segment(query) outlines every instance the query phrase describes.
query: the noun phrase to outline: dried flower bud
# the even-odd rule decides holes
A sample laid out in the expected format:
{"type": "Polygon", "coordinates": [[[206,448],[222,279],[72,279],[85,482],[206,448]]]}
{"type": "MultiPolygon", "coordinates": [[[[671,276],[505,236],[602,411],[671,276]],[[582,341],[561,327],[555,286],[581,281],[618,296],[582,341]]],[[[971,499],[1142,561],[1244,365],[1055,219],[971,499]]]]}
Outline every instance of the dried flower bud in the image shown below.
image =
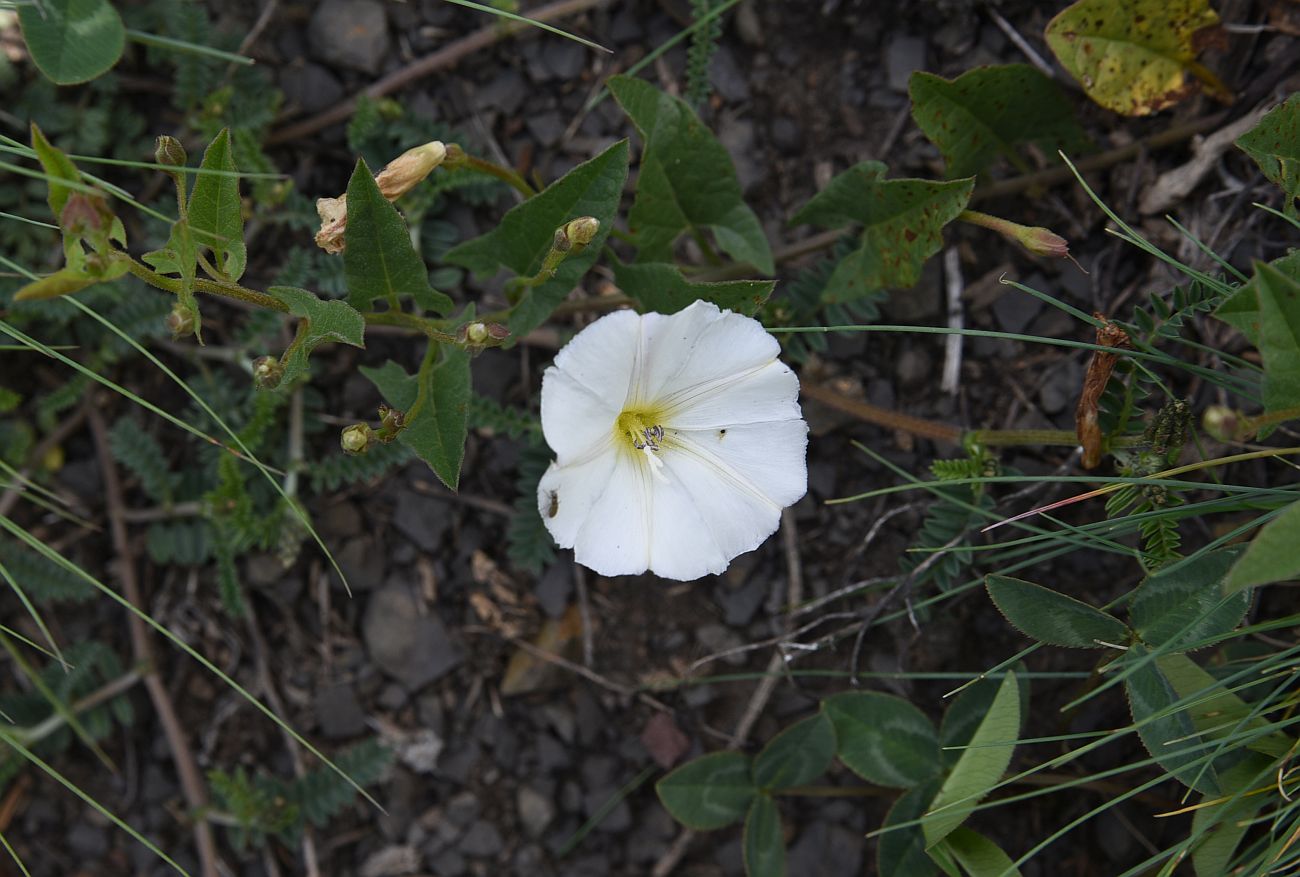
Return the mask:
{"type": "Polygon", "coordinates": [[[447,151],[443,143],[439,141],[433,141],[407,151],[384,167],[375,177],[376,183],[381,192],[387,200],[392,201],[409,191],[444,161],[447,151]]]}
{"type": "Polygon", "coordinates": [[[173,137],[166,135],[162,135],[156,138],[155,158],[157,163],[167,165],[182,167],[187,164],[187,153],[180,141],[173,137]]]}
{"type": "MultiPolygon", "coordinates": [[[[392,201],[409,191],[444,161],[448,149],[439,141],[432,141],[421,146],[407,151],[384,167],[375,178],[379,190],[387,200],[392,201]]],[[[317,245],[328,253],[335,254],[344,251],[347,219],[346,193],[338,198],[322,198],[317,200],[316,205],[322,226],[314,238],[317,245]]]]}
{"type": "Polygon", "coordinates": [[[372,439],[373,431],[367,424],[357,423],[344,429],[340,436],[340,444],[343,451],[349,454],[356,455],[365,453],[372,439]]]}
{"type": "Polygon", "coordinates": [[[1237,440],[1239,431],[1241,427],[1241,418],[1237,412],[1225,406],[1214,405],[1206,409],[1203,416],[1202,424],[1207,434],[1218,441],[1227,442],[1237,440]]]}
{"type": "Polygon", "coordinates": [[[173,341],[193,334],[195,330],[195,323],[192,312],[178,302],[174,304],[165,321],[166,326],[172,335],[173,341]]]}
{"type": "Polygon", "coordinates": [[[269,356],[262,356],[253,362],[253,374],[255,386],[259,389],[274,389],[279,386],[284,373],[284,369],[276,358],[269,356]]]}
{"type": "Polygon", "coordinates": [[[497,346],[510,335],[509,329],[501,323],[476,321],[460,327],[457,333],[457,342],[465,346],[472,354],[477,354],[487,347],[497,346]]]}
{"type": "Polygon", "coordinates": [[[380,436],[381,440],[388,441],[405,427],[405,416],[404,411],[380,404],[378,411],[381,422],[381,432],[389,437],[380,436]]]}

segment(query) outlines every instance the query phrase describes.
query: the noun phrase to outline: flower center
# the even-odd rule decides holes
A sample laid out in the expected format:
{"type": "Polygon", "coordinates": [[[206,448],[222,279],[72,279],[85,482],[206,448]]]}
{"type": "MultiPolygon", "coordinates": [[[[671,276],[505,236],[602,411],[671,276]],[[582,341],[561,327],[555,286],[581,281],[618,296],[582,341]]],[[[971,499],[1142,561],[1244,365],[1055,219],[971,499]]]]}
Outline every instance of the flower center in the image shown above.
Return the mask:
{"type": "Polygon", "coordinates": [[[616,436],[637,451],[656,452],[660,450],[665,436],[664,428],[659,422],[659,413],[653,410],[637,409],[629,409],[621,413],[615,424],[616,436]]]}

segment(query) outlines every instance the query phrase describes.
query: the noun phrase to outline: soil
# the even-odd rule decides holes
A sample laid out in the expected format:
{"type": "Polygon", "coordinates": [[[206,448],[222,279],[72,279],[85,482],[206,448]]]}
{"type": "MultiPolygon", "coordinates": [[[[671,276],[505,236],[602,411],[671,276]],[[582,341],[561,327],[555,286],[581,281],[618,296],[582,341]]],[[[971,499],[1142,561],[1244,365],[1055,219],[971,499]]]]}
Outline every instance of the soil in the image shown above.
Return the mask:
{"type": "MultiPolygon", "coordinates": [[[[808,599],[897,571],[922,522],[927,502],[913,493],[829,506],[826,501],[899,482],[895,473],[854,446],[858,441],[912,474],[959,449],[885,430],[808,401],[810,494],[788,513],[783,531],[721,575],[685,585],[646,577],[602,579],[562,557],[539,577],[511,568],[504,549],[518,443],[484,431],[472,435],[460,497],[449,496],[422,465],[310,502],[309,513],[351,574],[350,597],[310,546],[287,573],[259,554],[241,562],[255,621],[234,621],[220,610],[214,571],[153,568],[131,531],[148,607],[257,695],[275,691],[289,722],[328,753],[376,734],[403,754],[365,802],[309,836],[322,875],[636,875],[660,872],[700,877],[742,874],[740,829],[683,837],[653,794],[662,765],[723,748],[745,713],[786,623],[793,576],[808,599]],[[567,624],[563,653],[586,673],[538,663],[512,643],[567,624]],[[572,618],[582,604],[591,617],[591,653],[585,660],[572,618]]],[[[952,77],[979,64],[1028,61],[995,20],[1000,17],[1044,58],[1043,25],[1065,3],[848,0],[762,4],[749,0],[729,16],[712,67],[715,91],[703,114],[735,158],[745,192],[775,242],[790,244],[811,232],[786,219],[835,173],[868,158],[887,162],[891,176],[941,177],[942,160],[907,115],[906,76],[916,68],[952,77]]],[[[614,50],[605,55],[535,31],[502,41],[392,95],[412,111],[470,133],[468,142],[550,180],[630,129],[611,100],[583,112],[603,77],[627,68],[690,21],[686,1],[611,0],[561,24],[614,50]]],[[[1070,428],[1086,354],[1013,342],[967,339],[957,393],[939,391],[945,344],[936,336],[843,334],[801,367],[802,375],[878,405],[970,427],[1070,428]]],[[[1147,293],[1169,289],[1173,275],[1104,234],[1105,218],[1074,184],[981,203],[981,209],[1064,234],[1080,266],[1028,257],[981,228],[950,227],[946,238],[960,253],[967,326],[1089,340],[1085,326],[996,280],[1005,275],[1085,311],[1127,317],[1147,293]]],[[[285,124],[330,105],[485,22],[474,11],[428,0],[405,3],[334,2],[326,21],[311,4],[271,2],[269,23],[247,50],[290,94],[285,124]],[[345,66],[328,59],[344,28],[378,9],[388,45],[345,66]]],[[[866,688],[905,695],[938,720],[955,673],[978,673],[1026,646],[975,586],[924,609],[933,588],[916,590],[868,630],[856,659],[866,688]]],[[[28,770],[0,806],[5,834],[35,875],[165,874],[167,867],[50,779],[28,770]]],[[[148,697],[134,690],[135,724],[104,741],[114,774],[76,747],[56,766],[193,871],[196,862],[175,770],[148,697]]],[[[159,645],[163,678],[201,769],[261,768],[291,777],[293,751],[279,730],[194,664],[159,645]]],[[[837,767],[825,782],[855,795],[782,799],[792,876],[875,874],[875,829],[892,801],[837,767]]],[[[1180,795],[1171,783],[1083,823],[1022,869],[1027,876],[1119,874],[1176,837],[1186,822],[1149,818],[1180,795]]],[[[1236,266],[1281,254],[1248,204],[1277,198],[1249,159],[1230,153],[1174,211],[1236,266]]],[[[851,636],[807,652],[789,649],[792,668],[838,674],[782,676],[742,748],[750,752],[838,690],[855,655],[851,636]]],[[[1274,86],[1231,114],[1295,89],[1296,44],[1282,33],[1234,34],[1205,60],[1239,93],[1270,77],[1274,86]]],[[[1137,215],[1136,202],[1158,176],[1189,158],[1185,142],[1088,175],[1101,196],[1160,244],[1196,258],[1161,219],[1137,215]]],[[[1042,798],[977,816],[974,824],[1017,853],[1116,793],[1102,787],[1042,798]]],[[[351,165],[341,125],[277,146],[272,155],[312,197],[341,191],[351,165]]],[[[343,422],[369,416],[378,398],[349,377],[356,365],[419,357],[398,339],[385,339],[361,356],[345,350],[316,370],[324,409],[343,422]]],[[[1081,681],[1035,683],[1028,726],[1034,737],[1127,724],[1126,704],[1114,696],[1062,715],[1081,681]]],[[[1024,574],[1101,604],[1137,581],[1135,563],[1087,552],[1043,562],[1024,574]]],[[[504,403],[528,404],[557,337],[543,333],[531,344],[476,360],[475,386],[504,403]]],[[[1059,68],[1055,71],[1101,150],[1223,110],[1203,97],[1148,119],[1123,119],[1089,104],[1059,68]]],[[[936,256],[915,289],[894,292],[882,307],[888,323],[943,325],[944,274],[936,256]]],[[[307,874],[303,847],[240,851],[218,830],[224,874],[307,874]]],[[[103,495],[88,433],[70,436],[62,488],[79,495],[103,526],[103,495]]],[[[65,617],[68,632],[96,630],[130,654],[120,610],[101,600],[65,617]]],[[[1006,451],[1002,462],[1029,474],[1075,470],[1070,448],[1006,451]]],[[[827,603],[823,625],[798,637],[810,643],[882,599],[878,589],[827,603]]],[[[686,55],[679,45],[643,73],[672,93],[682,90],[686,55]]],[[[210,4],[219,27],[246,34],[263,9],[259,3],[210,4]]],[[[74,537],[79,561],[111,571],[108,527],[74,537]]],[[[1092,670],[1088,656],[1043,649],[1028,661],[1033,671],[1092,670]]],[[[487,208],[458,207],[453,219],[467,236],[487,230],[506,202],[487,208]]],[[[1219,12],[1229,22],[1257,23],[1270,4],[1225,0],[1219,12]]],[[[252,283],[275,274],[278,251],[252,243],[252,283]]],[[[1094,770],[1137,757],[1137,750],[1100,753],[1070,770],[1094,770]]],[[[162,391],[144,363],[120,379],[145,393],[162,391]]],[[[1062,514],[1068,522],[1094,521],[1101,509],[1086,505],[1062,514]]],[[[1048,491],[1015,500],[1008,512],[1065,495],[1048,491]]],[[[816,255],[780,265],[785,281],[816,255]]],[[[1022,747],[1017,765],[1055,753],[1022,747]]],[[[72,527],[46,526],[46,538],[68,537],[72,527]]],[[[332,427],[311,438],[323,448],[335,440],[332,427]]],[[[498,294],[469,285],[460,297],[498,294]]]]}

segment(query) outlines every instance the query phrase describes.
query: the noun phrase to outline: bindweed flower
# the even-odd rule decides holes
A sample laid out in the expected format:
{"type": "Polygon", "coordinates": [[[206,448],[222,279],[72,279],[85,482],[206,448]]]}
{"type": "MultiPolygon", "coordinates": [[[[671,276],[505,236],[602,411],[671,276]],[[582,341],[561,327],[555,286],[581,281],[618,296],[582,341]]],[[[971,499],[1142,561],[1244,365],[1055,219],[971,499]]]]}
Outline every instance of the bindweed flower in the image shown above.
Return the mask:
{"type": "Polygon", "coordinates": [[[576,561],[606,576],[650,571],[665,578],[688,580],[723,571],[734,557],[757,547],[778,528],[781,510],[805,494],[807,429],[798,404],[798,379],[778,358],[779,344],[757,321],[699,301],[673,315],[618,312],[605,316],[582,331],[561,350],[543,377],[541,408],[544,436],[557,457],[539,483],[539,511],[558,545],[574,548],[576,561]]]}
{"type": "MultiPolygon", "coordinates": [[[[388,163],[375,177],[375,181],[383,197],[391,202],[405,194],[413,188],[443,162],[447,154],[447,149],[441,141],[431,141],[423,145],[409,150],[388,163]]],[[[315,204],[322,224],[315,238],[317,245],[328,253],[334,254],[344,251],[347,219],[346,194],[336,198],[319,198],[315,204]]]]}

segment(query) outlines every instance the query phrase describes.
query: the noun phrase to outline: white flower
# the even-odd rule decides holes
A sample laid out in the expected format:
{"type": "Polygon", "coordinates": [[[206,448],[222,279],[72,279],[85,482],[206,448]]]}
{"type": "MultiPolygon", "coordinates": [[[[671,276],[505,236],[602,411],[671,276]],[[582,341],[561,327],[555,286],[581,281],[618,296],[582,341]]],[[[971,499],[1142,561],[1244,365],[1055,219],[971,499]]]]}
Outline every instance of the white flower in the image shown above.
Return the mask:
{"type": "Polygon", "coordinates": [[[557,457],[539,483],[539,511],[559,546],[575,548],[576,561],[605,576],[646,572],[686,581],[724,570],[733,557],[756,548],[778,528],[781,510],[805,494],[807,429],[798,404],[798,379],[778,358],[779,344],[754,320],[699,301],[673,315],[619,311],[595,321],[563,348],[543,376],[541,410],[544,436],[557,457]]]}

